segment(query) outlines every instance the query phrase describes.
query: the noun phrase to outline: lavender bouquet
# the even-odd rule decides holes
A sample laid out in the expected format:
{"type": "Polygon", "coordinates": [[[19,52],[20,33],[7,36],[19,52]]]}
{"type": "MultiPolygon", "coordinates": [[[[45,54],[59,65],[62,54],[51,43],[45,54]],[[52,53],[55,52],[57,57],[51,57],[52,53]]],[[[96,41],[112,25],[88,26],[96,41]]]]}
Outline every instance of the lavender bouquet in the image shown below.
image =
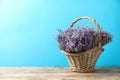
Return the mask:
{"type": "Polygon", "coordinates": [[[68,28],[64,31],[60,30],[58,30],[59,32],[57,36],[57,40],[59,44],[59,47],[60,49],[70,53],[76,53],[88,50],[88,49],[95,48],[93,47],[98,46],[99,42],[100,39],[101,41],[101,45],[103,46],[108,43],[111,42],[112,38],[112,35],[110,33],[103,31],[102,31],[100,35],[96,30],[95,32],[94,28],[86,27],[88,28],[83,27],[81,28],[77,27],[73,28],[74,27],[70,27],[68,28]]]}

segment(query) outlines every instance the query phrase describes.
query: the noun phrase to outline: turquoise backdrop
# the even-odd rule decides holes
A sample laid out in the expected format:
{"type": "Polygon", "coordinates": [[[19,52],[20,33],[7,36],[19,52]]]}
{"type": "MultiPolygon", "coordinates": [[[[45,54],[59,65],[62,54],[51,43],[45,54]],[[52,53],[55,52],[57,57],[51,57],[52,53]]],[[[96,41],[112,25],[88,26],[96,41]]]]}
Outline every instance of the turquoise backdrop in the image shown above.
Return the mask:
{"type": "MultiPolygon", "coordinates": [[[[101,55],[98,61],[97,66],[120,66],[120,0],[0,0],[0,66],[68,66],[68,63],[66,58],[65,57],[61,52],[58,47],[58,43],[56,42],[55,37],[58,32],[57,31],[58,28],[64,30],[68,27],[73,20],[79,17],[86,15],[94,18],[98,21],[101,26],[103,30],[107,31],[113,34],[113,41],[107,45],[103,47],[105,48],[105,50],[101,55]]],[[[79,25],[88,23],[90,25],[95,26],[92,22],[85,20],[81,21],[80,21],[75,25],[79,24],[79,25]]]]}

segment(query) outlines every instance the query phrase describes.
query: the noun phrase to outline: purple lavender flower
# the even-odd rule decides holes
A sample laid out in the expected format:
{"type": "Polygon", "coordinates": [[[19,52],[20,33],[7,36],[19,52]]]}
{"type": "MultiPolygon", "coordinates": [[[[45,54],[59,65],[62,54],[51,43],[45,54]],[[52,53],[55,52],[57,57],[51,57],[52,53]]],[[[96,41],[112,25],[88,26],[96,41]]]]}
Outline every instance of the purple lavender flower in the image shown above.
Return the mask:
{"type": "Polygon", "coordinates": [[[85,51],[89,49],[94,48],[96,46],[98,46],[100,40],[101,40],[102,46],[103,46],[108,43],[112,41],[112,35],[110,33],[102,31],[102,33],[100,34],[92,28],[89,27],[87,28],[82,27],[84,28],[75,27],[77,28],[70,28],[72,27],[68,28],[64,31],[60,30],[58,30],[59,32],[57,36],[57,40],[59,44],[59,48],[62,50],[66,51],[67,52],[74,53],[72,52],[76,53],[74,52],[78,53],[77,52],[85,51]]]}

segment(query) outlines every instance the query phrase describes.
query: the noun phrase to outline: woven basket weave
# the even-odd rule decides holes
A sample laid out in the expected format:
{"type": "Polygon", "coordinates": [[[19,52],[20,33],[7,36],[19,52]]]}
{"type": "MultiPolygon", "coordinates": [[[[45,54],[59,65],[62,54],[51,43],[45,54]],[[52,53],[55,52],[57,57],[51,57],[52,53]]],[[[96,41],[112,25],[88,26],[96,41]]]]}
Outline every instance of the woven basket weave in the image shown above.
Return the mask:
{"type": "MultiPolygon", "coordinates": [[[[83,52],[77,53],[70,53],[63,51],[62,51],[67,57],[70,64],[71,71],[78,72],[83,72],[81,73],[86,72],[93,72],[96,70],[94,69],[97,59],[98,61],[98,58],[102,51],[104,50],[101,45],[101,40],[99,40],[99,45],[93,48],[83,52]]],[[[95,24],[98,29],[99,34],[101,34],[101,29],[99,25],[96,20],[92,18],[87,16],[82,16],[84,17],[78,18],[74,21],[72,23],[70,26],[70,27],[74,27],[72,26],[78,21],[83,19],[87,19],[95,23],[95,24]]]]}

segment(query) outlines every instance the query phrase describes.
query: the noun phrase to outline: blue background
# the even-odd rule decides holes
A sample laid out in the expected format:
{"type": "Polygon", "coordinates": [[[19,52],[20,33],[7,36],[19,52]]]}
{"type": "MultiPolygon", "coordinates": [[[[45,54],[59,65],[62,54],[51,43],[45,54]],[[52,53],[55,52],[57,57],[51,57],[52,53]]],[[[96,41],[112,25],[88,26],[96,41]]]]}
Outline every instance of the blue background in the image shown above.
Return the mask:
{"type": "MultiPolygon", "coordinates": [[[[103,47],[106,49],[105,50],[100,57],[98,61],[97,66],[120,66],[120,37],[120,1],[118,0],[0,0],[0,66],[68,66],[68,64],[67,60],[60,50],[59,50],[57,41],[55,40],[55,36],[56,36],[58,32],[57,31],[58,28],[64,30],[65,30],[74,19],[85,15],[90,16],[94,18],[98,21],[101,26],[103,30],[107,31],[113,34],[113,41],[107,45],[103,47]]],[[[86,22],[86,20],[82,20],[84,21],[79,21],[78,24],[89,23],[95,26],[92,22],[86,22]]]]}

